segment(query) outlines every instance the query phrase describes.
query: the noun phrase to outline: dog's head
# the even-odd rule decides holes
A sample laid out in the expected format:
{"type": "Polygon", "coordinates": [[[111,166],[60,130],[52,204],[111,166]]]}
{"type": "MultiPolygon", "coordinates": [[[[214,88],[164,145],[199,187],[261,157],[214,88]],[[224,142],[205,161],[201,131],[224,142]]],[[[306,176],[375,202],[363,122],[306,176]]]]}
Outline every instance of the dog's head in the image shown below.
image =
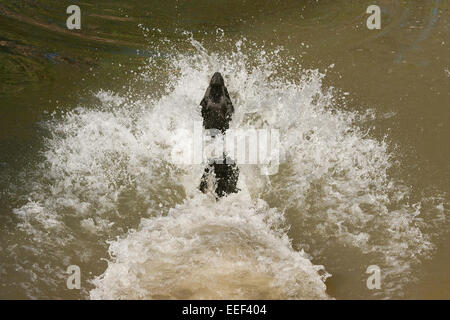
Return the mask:
{"type": "Polygon", "coordinates": [[[220,98],[225,95],[225,90],[224,80],[222,76],[219,72],[216,72],[211,79],[209,87],[210,91],[210,95],[209,98],[215,102],[219,102],[220,98]]]}
{"type": "Polygon", "coordinates": [[[201,102],[202,110],[203,124],[206,129],[217,129],[223,132],[228,129],[232,114],[235,111],[233,106],[222,76],[218,71],[212,77],[209,85],[204,97],[201,102]]]}
{"type": "Polygon", "coordinates": [[[215,72],[211,79],[210,84],[211,87],[218,86],[224,86],[224,80],[220,72],[215,72]]]}

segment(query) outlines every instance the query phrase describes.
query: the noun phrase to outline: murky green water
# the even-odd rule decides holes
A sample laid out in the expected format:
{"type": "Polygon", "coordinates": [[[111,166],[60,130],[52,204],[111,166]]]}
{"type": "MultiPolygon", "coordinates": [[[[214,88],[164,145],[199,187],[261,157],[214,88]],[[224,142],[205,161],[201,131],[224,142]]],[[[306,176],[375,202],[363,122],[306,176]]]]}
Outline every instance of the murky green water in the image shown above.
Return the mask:
{"type": "MultiPolygon", "coordinates": [[[[332,276],[326,280],[327,293],[337,299],[391,298],[450,299],[448,213],[450,204],[450,4],[446,0],[391,1],[83,1],[77,2],[83,12],[81,31],[66,30],[68,1],[0,1],[0,298],[89,298],[91,289],[102,287],[91,297],[103,297],[108,288],[118,294],[111,297],[233,298],[241,280],[245,293],[241,298],[299,298],[318,297],[314,295],[288,295],[283,286],[268,285],[276,272],[246,275],[246,265],[256,265],[257,255],[241,265],[234,261],[241,248],[253,245],[254,240],[230,240],[233,245],[228,247],[215,244],[226,254],[216,261],[227,273],[217,275],[211,266],[203,265],[192,276],[209,282],[213,278],[219,284],[206,290],[199,281],[188,281],[180,288],[164,293],[166,282],[145,284],[160,295],[134,296],[133,281],[130,288],[116,289],[113,272],[107,274],[108,285],[88,282],[106,271],[109,243],[139,226],[143,219],[162,213],[164,215],[177,205],[184,203],[190,188],[180,185],[169,169],[167,175],[158,167],[147,177],[156,179],[148,190],[156,204],[148,202],[140,189],[122,183],[121,171],[138,178],[138,168],[113,167],[114,161],[105,164],[112,172],[85,173],[83,178],[101,179],[111,174],[119,198],[96,202],[97,190],[86,187],[87,194],[69,186],[78,182],[70,162],[77,153],[95,159],[94,150],[102,146],[89,140],[91,136],[79,135],[87,140],[70,144],[68,139],[91,125],[88,120],[105,100],[97,98],[100,89],[125,97],[136,104],[146,95],[171,97],[162,91],[169,78],[186,76],[183,73],[192,66],[192,73],[209,64],[224,69],[236,108],[247,108],[265,115],[261,110],[265,101],[236,86],[260,79],[249,73],[238,72],[238,59],[231,58],[228,65],[214,64],[214,53],[232,57],[236,41],[253,43],[244,50],[248,64],[264,69],[256,60],[280,46],[285,50],[279,54],[285,65],[275,64],[276,76],[287,82],[299,80],[298,63],[304,70],[317,69],[325,74],[321,96],[330,86],[337,90],[331,103],[338,111],[362,114],[371,109],[371,114],[355,124],[368,138],[387,144],[382,156],[369,146],[365,137],[355,136],[358,153],[371,175],[384,166],[376,164],[388,160],[387,180],[351,191],[359,182],[345,174],[315,176],[327,158],[301,158],[311,166],[294,171],[295,162],[282,166],[279,175],[272,177],[272,188],[256,197],[266,201],[269,207],[282,211],[290,228],[286,235],[292,240],[293,256],[303,248],[310,256],[311,263],[324,266],[332,276]],[[18,227],[24,224],[17,210],[34,202],[60,216],[62,229],[43,228],[30,208],[22,211],[32,229],[18,227]],[[382,284],[386,290],[367,290],[365,270],[369,264],[381,264],[381,270],[397,270],[382,284]],[[83,271],[83,287],[81,291],[67,289],[63,272],[70,263],[80,265],[83,271]],[[365,10],[370,4],[378,4],[382,10],[382,30],[367,30],[365,10]],[[105,218],[105,223],[114,222],[115,228],[90,233],[83,229],[90,217],[98,227],[97,215],[105,218]],[[84,121],[65,118],[64,113],[81,106],[84,121]],[[358,210],[350,203],[358,197],[372,197],[377,200],[357,204],[358,210]],[[183,32],[188,31],[207,53],[205,57],[183,32]],[[178,62],[176,54],[198,58],[198,62],[178,62]],[[369,241],[349,240],[346,237],[368,234],[369,241]],[[70,182],[63,191],[54,191],[66,176],[70,182]],[[365,214],[380,218],[382,222],[364,223],[365,214]],[[415,261],[404,274],[397,271],[408,261],[415,261]],[[50,170],[68,163],[64,175],[50,170]],[[77,214],[81,203],[87,203],[86,213],[77,214]],[[50,150],[56,156],[50,160],[42,152],[50,150]],[[421,251],[427,240],[431,245],[426,254],[421,251]],[[135,75],[145,71],[150,80],[135,75]],[[94,146],[88,153],[81,146],[94,146]],[[78,198],[79,203],[61,202],[78,198]],[[213,274],[205,280],[202,273],[213,274]],[[340,183],[345,180],[345,191],[340,183]]],[[[324,132],[335,124],[338,128],[344,120],[326,118],[323,112],[314,112],[294,126],[324,132]]],[[[144,243],[150,248],[156,240],[144,236],[152,233],[154,227],[142,227],[130,242],[119,242],[115,251],[124,254],[122,246],[144,243]]],[[[351,138],[347,133],[334,142],[324,133],[317,138],[322,150],[340,150],[344,154],[354,155],[339,145],[351,138]]],[[[181,210],[230,214],[212,206],[191,203],[181,210]]],[[[133,127],[138,120],[124,108],[126,116],[115,116],[119,124],[129,121],[132,132],[145,131],[141,126],[133,127]]],[[[294,277],[282,278],[287,288],[295,280],[308,279],[287,268],[278,270],[294,277]]],[[[177,277],[176,267],[163,267],[154,261],[142,268],[165,269],[167,276],[177,277]]],[[[188,92],[176,97],[185,105],[202,96],[190,97],[188,92]]],[[[213,232],[235,234],[225,227],[208,225],[213,232]]],[[[112,113],[106,112],[97,120],[106,126],[112,113]]],[[[274,84],[269,76],[261,85],[274,84]]],[[[274,240],[269,247],[285,246],[274,240]]],[[[119,154],[123,149],[110,148],[119,154]]],[[[208,245],[200,243],[208,253],[208,245]]],[[[172,264],[178,267],[184,260],[172,264]]],[[[209,230],[203,236],[209,239],[209,230]]]]}

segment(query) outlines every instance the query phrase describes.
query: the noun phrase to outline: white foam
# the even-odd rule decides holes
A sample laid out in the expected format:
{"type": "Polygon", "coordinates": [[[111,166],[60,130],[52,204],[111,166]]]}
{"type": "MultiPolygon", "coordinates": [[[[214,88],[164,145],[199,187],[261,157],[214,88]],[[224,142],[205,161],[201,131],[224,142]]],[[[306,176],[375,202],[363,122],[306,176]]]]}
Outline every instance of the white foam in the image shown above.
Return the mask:
{"type": "Polygon", "coordinates": [[[219,202],[199,194],[170,210],[167,216],[141,220],[140,230],[128,234],[126,238],[111,243],[110,252],[112,259],[105,273],[93,281],[97,288],[91,291],[91,298],[98,299],[283,299],[322,299],[327,297],[323,280],[317,273],[323,268],[314,265],[302,254],[293,250],[285,233],[277,232],[273,222],[283,217],[260,200],[253,204],[251,199],[242,193],[225,198],[219,202]]]}

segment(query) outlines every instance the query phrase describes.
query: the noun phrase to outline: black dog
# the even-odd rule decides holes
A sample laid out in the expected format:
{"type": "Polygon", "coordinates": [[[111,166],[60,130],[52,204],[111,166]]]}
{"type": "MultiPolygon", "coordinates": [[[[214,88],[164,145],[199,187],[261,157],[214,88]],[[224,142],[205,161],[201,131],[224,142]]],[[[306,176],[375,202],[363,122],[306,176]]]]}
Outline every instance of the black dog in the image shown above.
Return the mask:
{"type": "Polygon", "coordinates": [[[222,76],[218,71],[213,75],[204,97],[200,104],[202,107],[201,111],[203,119],[203,125],[205,129],[215,129],[220,130],[223,134],[229,127],[229,122],[231,121],[231,117],[234,112],[234,108],[228,93],[227,89],[224,84],[224,80],[222,76]]]}
{"type": "MultiPolygon", "coordinates": [[[[224,133],[229,127],[229,123],[234,112],[234,108],[230,98],[222,76],[218,71],[213,76],[203,99],[200,104],[202,107],[203,126],[207,129],[215,129],[224,133]]],[[[200,183],[200,190],[204,193],[208,190],[209,176],[213,173],[215,177],[215,189],[216,197],[219,198],[232,193],[236,193],[240,190],[236,187],[239,174],[239,170],[234,162],[224,154],[222,159],[210,159],[208,166],[205,170],[200,183]]]]}

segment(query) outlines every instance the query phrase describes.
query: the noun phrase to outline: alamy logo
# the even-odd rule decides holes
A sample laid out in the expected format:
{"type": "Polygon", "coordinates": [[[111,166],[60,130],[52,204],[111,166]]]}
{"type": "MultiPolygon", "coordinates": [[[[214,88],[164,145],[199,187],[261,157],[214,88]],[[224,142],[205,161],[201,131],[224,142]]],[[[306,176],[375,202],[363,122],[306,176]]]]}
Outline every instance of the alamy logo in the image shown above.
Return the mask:
{"type": "Polygon", "coordinates": [[[68,14],[72,14],[67,18],[66,22],[67,28],[70,30],[77,29],[81,29],[81,11],[79,6],[75,5],[71,5],[67,8],[66,13],[68,14]]]}
{"type": "Polygon", "coordinates": [[[375,265],[370,265],[366,270],[366,274],[371,274],[366,281],[366,285],[369,290],[377,289],[381,289],[381,276],[380,278],[381,272],[379,266],[375,265]]]}
{"type": "Polygon", "coordinates": [[[279,130],[275,129],[230,129],[223,135],[217,130],[212,129],[204,130],[201,122],[194,122],[192,131],[185,129],[178,129],[173,136],[173,141],[174,147],[171,151],[172,162],[176,164],[206,164],[209,159],[221,158],[224,153],[227,157],[227,164],[240,164],[261,165],[261,175],[272,175],[277,173],[280,159],[280,137],[279,130]]]}
{"type": "Polygon", "coordinates": [[[379,6],[377,5],[371,5],[367,8],[366,13],[371,15],[368,17],[366,25],[369,30],[380,29],[381,29],[381,10],[379,6]]]}
{"type": "Polygon", "coordinates": [[[66,282],[67,288],[71,290],[74,289],[80,289],[81,287],[81,274],[80,267],[76,265],[71,265],[67,268],[67,272],[69,275],[66,282]]]}

